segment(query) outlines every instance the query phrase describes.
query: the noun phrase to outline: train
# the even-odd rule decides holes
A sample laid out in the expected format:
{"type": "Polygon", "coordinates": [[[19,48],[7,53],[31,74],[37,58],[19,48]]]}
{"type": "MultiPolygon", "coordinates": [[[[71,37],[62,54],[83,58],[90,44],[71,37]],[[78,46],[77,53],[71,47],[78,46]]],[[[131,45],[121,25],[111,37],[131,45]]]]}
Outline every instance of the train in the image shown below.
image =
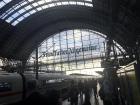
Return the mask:
{"type": "Polygon", "coordinates": [[[119,78],[120,90],[120,96],[122,97],[120,97],[122,101],[122,105],[140,105],[140,92],[138,84],[139,81],[137,81],[135,66],[135,65],[137,62],[138,61],[134,61],[125,66],[121,68],[117,71],[117,74],[119,78]]]}
{"type": "Polygon", "coordinates": [[[34,93],[36,92],[47,97],[48,93],[52,90],[56,90],[60,92],[61,92],[61,97],[66,99],[69,92],[71,77],[67,75],[62,74],[60,75],[61,74],[39,73],[38,76],[40,78],[36,79],[36,74],[34,73],[26,73],[22,74],[16,73],[9,73],[3,72],[1,73],[0,74],[0,105],[10,105],[10,104],[19,102],[23,100],[24,100],[29,97],[34,93]]]}

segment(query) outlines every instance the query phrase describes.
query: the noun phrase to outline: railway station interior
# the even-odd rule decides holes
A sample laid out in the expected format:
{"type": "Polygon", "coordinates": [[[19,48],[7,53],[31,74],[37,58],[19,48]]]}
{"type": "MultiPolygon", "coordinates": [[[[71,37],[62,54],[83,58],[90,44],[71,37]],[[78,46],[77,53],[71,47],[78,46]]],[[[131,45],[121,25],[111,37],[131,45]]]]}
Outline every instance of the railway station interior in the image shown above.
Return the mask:
{"type": "Polygon", "coordinates": [[[140,105],[140,0],[0,0],[0,105],[35,105],[33,104],[42,105],[140,105]]]}

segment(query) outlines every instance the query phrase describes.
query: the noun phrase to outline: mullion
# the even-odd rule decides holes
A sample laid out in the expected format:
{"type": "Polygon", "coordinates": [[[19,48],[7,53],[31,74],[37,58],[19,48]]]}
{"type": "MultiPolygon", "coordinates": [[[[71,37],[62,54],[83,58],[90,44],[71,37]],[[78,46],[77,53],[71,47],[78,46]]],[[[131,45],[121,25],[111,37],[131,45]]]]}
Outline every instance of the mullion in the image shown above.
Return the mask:
{"type": "MultiPolygon", "coordinates": [[[[68,42],[67,31],[66,33],[66,39],[67,49],[67,51],[69,47],[68,46],[68,42]]],[[[69,53],[68,55],[68,67],[70,71],[70,64],[69,53]]]]}
{"type": "MultiPolygon", "coordinates": [[[[83,40],[83,35],[81,31],[83,30],[80,30],[81,37],[82,47],[83,49],[83,41],[82,38],[83,40]]],[[[85,65],[85,59],[84,55],[85,57],[84,52],[83,50],[83,58],[84,64],[84,68],[86,68],[85,65]]]]}
{"type": "MultiPolygon", "coordinates": [[[[89,35],[90,46],[91,44],[90,33],[89,29],[88,31],[89,35]]],[[[91,59],[92,57],[93,51],[91,49],[91,59]]],[[[94,67],[94,63],[92,58],[93,69],[94,67]]]]}
{"type": "MultiPolygon", "coordinates": [[[[73,36],[74,44],[74,48],[76,48],[75,43],[75,35],[74,31],[76,30],[73,30],[73,36]]],[[[76,65],[76,70],[77,68],[77,62],[76,51],[75,53],[75,57],[76,65]]]]}

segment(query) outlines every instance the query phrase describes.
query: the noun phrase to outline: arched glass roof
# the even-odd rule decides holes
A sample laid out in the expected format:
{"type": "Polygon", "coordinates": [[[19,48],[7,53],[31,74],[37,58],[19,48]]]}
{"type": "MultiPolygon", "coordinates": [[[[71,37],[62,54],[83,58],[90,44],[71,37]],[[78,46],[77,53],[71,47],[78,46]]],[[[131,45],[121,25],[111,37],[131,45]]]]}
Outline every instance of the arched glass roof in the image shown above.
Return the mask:
{"type": "MultiPolygon", "coordinates": [[[[3,9],[6,11],[2,11],[0,15],[0,18],[13,25],[14,26],[16,25],[23,20],[29,16],[37,12],[48,8],[57,6],[70,5],[79,5],[84,6],[93,7],[92,0],[23,0],[21,1],[17,3],[16,3],[9,8],[7,9],[3,9]]],[[[2,0],[0,3],[0,8],[1,10],[11,3],[12,5],[12,1],[13,2],[17,0],[2,0]]]]}

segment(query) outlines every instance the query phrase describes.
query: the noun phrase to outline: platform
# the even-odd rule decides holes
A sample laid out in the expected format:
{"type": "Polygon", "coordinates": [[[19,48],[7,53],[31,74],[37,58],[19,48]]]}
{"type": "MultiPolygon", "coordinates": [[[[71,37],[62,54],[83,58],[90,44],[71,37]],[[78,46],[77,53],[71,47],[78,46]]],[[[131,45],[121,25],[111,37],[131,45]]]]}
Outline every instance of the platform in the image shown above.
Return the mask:
{"type": "MultiPolygon", "coordinates": [[[[96,101],[95,99],[93,90],[91,94],[90,101],[91,105],[103,105],[103,103],[99,96],[98,97],[96,101]]],[[[83,100],[80,96],[79,94],[78,99],[78,105],[83,105],[84,103],[85,95],[83,95],[83,100]]],[[[64,100],[66,101],[63,101],[62,105],[70,105],[70,101],[69,103],[68,99],[64,100]]]]}

